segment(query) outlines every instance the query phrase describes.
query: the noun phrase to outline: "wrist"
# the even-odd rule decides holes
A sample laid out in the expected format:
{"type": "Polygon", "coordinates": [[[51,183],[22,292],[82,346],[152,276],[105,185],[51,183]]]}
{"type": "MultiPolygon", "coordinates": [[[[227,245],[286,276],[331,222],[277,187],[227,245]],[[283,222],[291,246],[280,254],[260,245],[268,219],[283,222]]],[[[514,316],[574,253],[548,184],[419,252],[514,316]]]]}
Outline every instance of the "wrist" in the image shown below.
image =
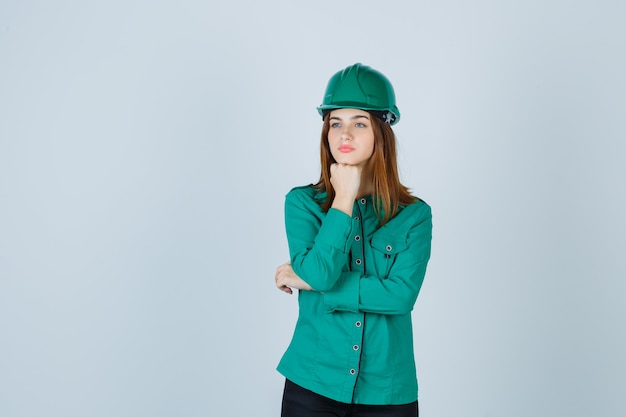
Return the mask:
{"type": "Polygon", "coordinates": [[[350,216],[352,215],[352,211],[354,203],[354,198],[348,198],[344,197],[336,196],[333,201],[331,207],[335,209],[339,210],[350,216]]]}

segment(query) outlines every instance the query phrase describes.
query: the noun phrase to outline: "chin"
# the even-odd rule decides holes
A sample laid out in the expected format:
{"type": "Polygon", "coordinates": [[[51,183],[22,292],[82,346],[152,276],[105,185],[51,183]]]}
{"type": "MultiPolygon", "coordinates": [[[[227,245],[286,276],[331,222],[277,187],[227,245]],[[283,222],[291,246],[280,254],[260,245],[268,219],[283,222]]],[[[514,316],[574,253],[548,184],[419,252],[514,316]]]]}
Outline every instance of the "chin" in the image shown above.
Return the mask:
{"type": "Polygon", "coordinates": [[[340,159],[336,159],[336,162],[340,164],[351,165],[358,165],[358,162],[355,162],[355,160],[350,158],[338,158],[340,159]]]}

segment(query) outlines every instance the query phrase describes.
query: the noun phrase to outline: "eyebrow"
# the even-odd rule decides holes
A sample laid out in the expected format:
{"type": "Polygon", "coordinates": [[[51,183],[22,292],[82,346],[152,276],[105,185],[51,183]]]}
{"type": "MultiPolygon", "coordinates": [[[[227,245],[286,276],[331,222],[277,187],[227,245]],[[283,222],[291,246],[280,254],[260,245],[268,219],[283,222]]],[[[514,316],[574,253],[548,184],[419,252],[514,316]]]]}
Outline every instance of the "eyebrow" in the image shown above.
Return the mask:
{"type": "MultiPolygon", "coordinates": [[[[355,120],[360,118],[364,118],[368,120],[370,118],[364,115],[355,115],[350,118],[350,120],[355,120]]],[[[335,116],[332,116],[328,119],[331,120],[344,120],[340,118],[335,116]]]]}

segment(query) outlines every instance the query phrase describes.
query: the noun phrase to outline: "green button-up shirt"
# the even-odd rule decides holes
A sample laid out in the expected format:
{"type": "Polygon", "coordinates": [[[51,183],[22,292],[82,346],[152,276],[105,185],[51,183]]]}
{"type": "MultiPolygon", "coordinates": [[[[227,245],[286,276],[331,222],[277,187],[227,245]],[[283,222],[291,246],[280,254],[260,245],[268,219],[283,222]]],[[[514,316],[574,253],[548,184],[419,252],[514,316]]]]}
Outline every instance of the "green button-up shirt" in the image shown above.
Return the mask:
{"type": "Polygon", "coordinates": [[[326,212],[321,209],[315,189],[310,186],[296,187],[287,194],[285,204],[285,221],[292,268],[314,290],[298,292],[299,316],[292,340],[277,368],[286,378],[301,386],[326,397],[345,403],[376,404],[406,404],[417,400],[417,381],[414,357],[411,313],[423,281],[430,254],[432,224],[430,208],[423,200],[401,208],[395,217],[380,228],[371,197],[355,200],[352,216],[332,208],[326,212]]]}

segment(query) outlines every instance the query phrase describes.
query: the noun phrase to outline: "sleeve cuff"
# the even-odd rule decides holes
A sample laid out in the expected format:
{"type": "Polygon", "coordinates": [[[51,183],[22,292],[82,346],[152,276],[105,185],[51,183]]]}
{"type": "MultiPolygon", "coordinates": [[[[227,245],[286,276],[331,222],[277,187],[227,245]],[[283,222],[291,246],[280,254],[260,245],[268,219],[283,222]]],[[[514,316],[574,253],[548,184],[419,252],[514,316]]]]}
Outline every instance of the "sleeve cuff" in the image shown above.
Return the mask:
{"type": "Polygon", "coordinates": [[[343,271],[337,283],[332,290],[324,293],[324,301],[326,312],[331,313],[337,311],[343,311],[358,312],[359,302],[359,285],[361,273],[359,272],[343,271]]]}

